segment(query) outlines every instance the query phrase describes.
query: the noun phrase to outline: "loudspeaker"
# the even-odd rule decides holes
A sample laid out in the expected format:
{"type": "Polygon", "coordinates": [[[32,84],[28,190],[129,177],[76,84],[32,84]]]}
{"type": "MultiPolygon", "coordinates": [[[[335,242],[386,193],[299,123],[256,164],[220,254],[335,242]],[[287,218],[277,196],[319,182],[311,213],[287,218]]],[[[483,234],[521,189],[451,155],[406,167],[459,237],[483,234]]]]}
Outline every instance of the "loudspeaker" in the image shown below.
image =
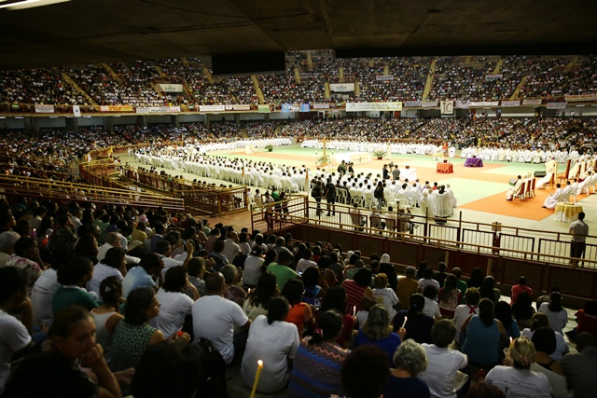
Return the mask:
{"type": "Polygon", "coordinates": [[[533,174],[533,176],[537,178],[541,178],[546,176],[546,172],[544,171],[535,171],[533,174]]]}
{"type": "Polygon", "coordinates": [[[509,184],[513,186],[516,184],[517,180],[517,178],[512,178],[509,180],[509,184]]]}
{"type": "Polygon", "coordinates": [[[244,75],[274,73],[286,73],[286,67],[285,56],[284,52],[268,52],[264,53],[230,54],[218,54],[212,55],[212,65],[213,75],[217,76],[228,75],[244,75]]]}

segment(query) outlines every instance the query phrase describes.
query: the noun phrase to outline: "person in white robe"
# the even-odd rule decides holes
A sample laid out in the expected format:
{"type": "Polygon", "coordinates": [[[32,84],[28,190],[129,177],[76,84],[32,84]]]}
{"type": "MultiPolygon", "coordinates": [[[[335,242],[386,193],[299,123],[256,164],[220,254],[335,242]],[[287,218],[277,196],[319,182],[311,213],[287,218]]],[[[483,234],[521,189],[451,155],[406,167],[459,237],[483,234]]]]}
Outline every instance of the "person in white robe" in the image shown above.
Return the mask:
{"type": "Polygon", "coordinates": [[[506,196],[506,200],[511,201],[513,200],[513,198],[520,194],[520,191],[523,185],[523,181],[521,175],[518,175],[517,180],[514,186],[507,191],[506,196]]]}
{"type": "Polygon", "coordinates": [[[435,204],[432,198],[429,194],[428,190],[424,190],[422,195],[418,202],[418,203],[423,215],[432,217],[436,214],[435,205],[435,204]]]}
{"type": "Polygon", "coordinates": [[[554,174],[557,170],[557,163],[554,156],[552,156],[549,161],[545,163],[545,166],[546,176],[540,179],[537,183],[537,188],[540,189],[544,189],[545,185],[551,182],[554,174]]]}
{"type": "Polygon", "coordinates": [[[445,191],[445,187],[442,185],[435,196],[436,208],[436,217],[441,217],[445,218],[453,216],[453,210],[452,199],[449,194],[445,191]]]}
{"type": "Polygon", "coordinates": [[[562,201],[561,199],[563,191],[560,184],[557,184],[557,188],[555,193],[546,198],[542,207],[545,208],[554,209],[556,206],[558,202],[562,201]]]}

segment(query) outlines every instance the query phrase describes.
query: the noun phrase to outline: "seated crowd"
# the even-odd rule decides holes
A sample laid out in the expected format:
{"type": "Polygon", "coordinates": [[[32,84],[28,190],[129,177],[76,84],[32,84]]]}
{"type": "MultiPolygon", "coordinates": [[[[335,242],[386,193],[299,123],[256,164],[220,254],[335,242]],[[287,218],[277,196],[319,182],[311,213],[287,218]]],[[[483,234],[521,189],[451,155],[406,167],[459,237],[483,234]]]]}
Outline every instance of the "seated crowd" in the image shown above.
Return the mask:
{"type": "Polygon", "coordinates": [[[96,111],[94,105],[141,106],[163,106],[182,105],[184,110],[194,110],[201,105],[258,105],[262,100],[279,108],[282,103],[325,103],[333,105],[346,101],[355,102],[401,101],[421,104],[427,80],[431,83],[426,102],[449,98],[464,101],[493,101],[510,99],[517,92],[516,98],[541,98],[547,101],[562,101],[566,95],[596,94],[594,74],[597,63],[595,56],[531,56],[370,58],[336,59],[330,49],[306,52],[293,51],[286,54],[286,67],[282,74],[264,74],[256,76],[256,82],[249,76],[214,77],[209,57],[199,57],[147,60],[101,64],[0,72],[0,101],[7,111],[34,111],[33,104],[53,105],[66,108],[78,104],[86,111],[96,111]],[[348,92],[335,92],[327,85],[336,83],[355,83],[358,88],[348,92]],[[176,92],[162,91],[160,84],[173,84],[180,85],[176,92]]]}
{"type": "Polygon", "coordinates": [[[218,224],[211,228],[208,221],[157,209],[70,203],[63,206],[48,200],[40,204],[34,200],[13,205],[0,201],[0,390],[4,397],[75,396],[193,397],[226,396],[226,366],[240,366],[241,379],[250,388],[256,382],[258,392],[271,393],[286,390],[290,397],[348,396],[352,398],[421,397],[492,396],[591,397],[596,387],[592,369],[597,368],[597,301],[590,301],[576,313],[577,325],[565,335],[577,344],[578,354],[570,354],[562,333],[569,320],[557,286],[533,303],[533,291],[523,276],[511,290],[511,303],[505,302],[492,277],[476,267],[466,283],[458,266],[449,271],[442,261],[434,269],[424,262],[399,274],[389,255],[362,257],[361,252],[319,242],[297,242],[290,233],[280,237],[218,224]],[[471,382],[454,383],[464,374],[471,376],[471,382]]]}

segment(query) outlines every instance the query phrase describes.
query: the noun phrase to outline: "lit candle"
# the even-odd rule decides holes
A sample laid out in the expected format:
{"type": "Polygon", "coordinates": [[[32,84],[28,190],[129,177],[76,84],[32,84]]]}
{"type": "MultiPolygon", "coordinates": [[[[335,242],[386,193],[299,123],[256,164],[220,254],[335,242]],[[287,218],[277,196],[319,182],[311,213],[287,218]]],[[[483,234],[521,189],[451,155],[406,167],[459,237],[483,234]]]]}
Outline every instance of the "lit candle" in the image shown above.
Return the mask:
{"type": "Polygon", "coordinates": [[[262,360],[258,360],[257,363],[258,363],[258,367],[256,373],[254,382],[251,393],[250,398],[254,398],[255,396],[257,387],[261,372],[263,368],[263,362],[262,360]]]}
{"type": "Polygon", "coordinates": [[[408,317],[406,316],[405,315],[403,323],[401,327],[402,328],[404,328],[406,323],[407,323],[408,317]]]}
{"type": "Polygon", "coordinates": [[[251,288],[248,289],[248,294],[252,293],[251,292],[251,288]]]}
{"type": "Polygon", "coordinates": [[[353,306],[353,317],[357,316],[356,315],[356,306],[353,306]]]}

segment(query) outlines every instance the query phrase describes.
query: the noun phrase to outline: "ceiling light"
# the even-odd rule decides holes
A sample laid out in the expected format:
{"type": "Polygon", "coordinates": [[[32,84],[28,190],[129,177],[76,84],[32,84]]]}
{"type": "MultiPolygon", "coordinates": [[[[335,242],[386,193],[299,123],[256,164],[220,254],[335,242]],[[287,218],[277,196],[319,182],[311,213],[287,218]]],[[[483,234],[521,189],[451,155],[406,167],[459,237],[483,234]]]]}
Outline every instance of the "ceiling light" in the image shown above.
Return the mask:
{"type": "Polygon", "coordinates": [[[50,5],[66,2],[71,0],[16,0],[18,1],[12,0],[4,0],[0,2],[0,9],[4,8],[8,10],[19,10],[50,5]]]}

